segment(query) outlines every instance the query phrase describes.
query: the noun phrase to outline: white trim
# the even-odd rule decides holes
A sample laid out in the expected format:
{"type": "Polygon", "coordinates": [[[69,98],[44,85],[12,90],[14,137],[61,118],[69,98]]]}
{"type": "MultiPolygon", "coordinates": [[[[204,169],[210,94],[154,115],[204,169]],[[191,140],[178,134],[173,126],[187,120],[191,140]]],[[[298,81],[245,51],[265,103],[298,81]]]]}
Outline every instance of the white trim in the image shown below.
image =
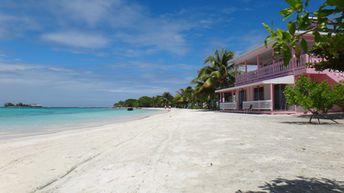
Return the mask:
{"type": "Polygon", "coordinates": [[[294,75],[288,75],[290,76],[286,76],[273,79],[266,80],[254,83],[243,85],[235,87],[228,88],[219,90],[216,90],[215,93],[219,93],[223,92],[230,91],[234,90],[251,86],[266,84],[293,84],[295,83],[295,79],[294,75]]]}

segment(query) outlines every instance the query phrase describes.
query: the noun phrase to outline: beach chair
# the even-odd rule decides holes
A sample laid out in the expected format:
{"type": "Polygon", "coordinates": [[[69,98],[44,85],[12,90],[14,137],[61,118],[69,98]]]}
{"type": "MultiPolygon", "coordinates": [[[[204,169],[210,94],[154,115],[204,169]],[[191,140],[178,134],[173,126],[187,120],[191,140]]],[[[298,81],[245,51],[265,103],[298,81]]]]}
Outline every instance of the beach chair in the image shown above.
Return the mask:
{"type": "Polygon", "coordinates": [[[248,107],[250,108],[245,109],[245,114],[250,113],[248,112],[252,112],[253,108],[253,105],[252,104],[248,107]]]}

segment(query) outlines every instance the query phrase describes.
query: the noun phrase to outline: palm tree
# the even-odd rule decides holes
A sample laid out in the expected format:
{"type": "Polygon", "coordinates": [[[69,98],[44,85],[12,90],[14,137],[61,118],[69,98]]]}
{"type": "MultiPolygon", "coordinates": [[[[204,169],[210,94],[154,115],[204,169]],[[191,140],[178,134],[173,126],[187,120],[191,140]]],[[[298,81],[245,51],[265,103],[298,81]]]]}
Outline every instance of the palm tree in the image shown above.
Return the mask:
{"type": "Polygon", "coordinates": [[[204,63],[207,64],[207,65],[200,69],[197,77],[193,82],[201,85],[199,89],[216,89],[228,87],[233,85],[234,83],[234,75],[235,77],[234,70],[235,72],[233,63],[229,62],[234,58],[234,54],[232,51],[228,51],[224,49],[219,50],[221,51],[216,50],[213,56],[209,56],[205,59],[204,63]]]}
{"type": "Polygon", "coordinates": [[[153,105],[155,107],[164,107],[166,104],[166,99],[162,96],[157,95],[157,96],[152,97],[153,105]]]}
{"type": "Polygon", "coordinates": [[[173,96],[168,92],[164,92],[162,95],[162,97],[165,99],[165,103],[167,104],[164,105],[172,105],[173,100],[173,96]]]}
{"type": "Polygon", "coordinates": [[[211,109],[214,107],[214,101],[216,101],[217,96],[215,93],[214,89],[205,88],[201,88],[203,87],[203,83],[200,83],[196,85],[194,91],[194,96],[195,102],[196,102],[198,107],[202,108],[206,108],[211,109]]]}
{"type": "Polygon", "coordinates": [[[176,104],[178,104],[182,106],[184,108],[186,108],[188,105],[193,103],[194,93],[194,92],[193,88],[189,86],[190,87],[184,88],[186,89],[181,89],[178,91],[177,92],[174,99],[176,104]]]}
{"type": "Polygon", "coordinates": [[[233,86],[235,79],[235,72],[236,70],[234,65],[231,61],[234,56],[234,52],[223,49],[219,50],[221,51],[216,50],[213,56],[208,56],[204,62],[207,65],[199,70],[198,75],[192,82],[192,83],[196,84],[195,88],[195,92],[196,96],[206,99],[208,103],[209,107],[212,107],[214,102],[216,98],[215,91],[217,89],[233,86]]]}

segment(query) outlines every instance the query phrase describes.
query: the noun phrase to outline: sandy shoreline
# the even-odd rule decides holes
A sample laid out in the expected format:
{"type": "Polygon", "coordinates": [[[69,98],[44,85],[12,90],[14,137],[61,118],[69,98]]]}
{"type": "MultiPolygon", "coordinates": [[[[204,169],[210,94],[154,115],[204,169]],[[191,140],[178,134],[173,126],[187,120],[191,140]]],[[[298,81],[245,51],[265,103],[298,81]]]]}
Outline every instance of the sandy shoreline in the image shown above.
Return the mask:
{"type": "Polygon", "coordinates": [[[0,132],[0,141],[2,140],[18,138],[22,138],[29,137],[33,136],[46,135],[62,132],[74,131],[78,132],[78,133],[88,129],[94,129],[102,127],[107,125],[111,125],[125,122],[144,119],[157,114],[167,113],[168,112],[166,109],[160,108],[146,108],[144,109],[151,110],[156,110],[156,112],[150,114],[130,117],[123,117],[110,120],[95,122],[86,123],[83,125],[66,126],[62,128],[48,129],[43,130],[36,132],[30,132],[32,131],[26,132],[17,133],[7,132],[0,132]]]}
{"type": "Polygon", "coordinates": [[[330,180],[344,189],[344,184],[339,181],[344,181],[344,123],[341,119],[340,124],[310,125],[302,123],[306,120],[289,116],[246,115],[182,110],[173,110],[168,113],[154,115],[143,119],[102,126],[81,131],[75,130],[36,136],[29,136],[23,138],[0,140],[0,193],[48,192],[64,192],[69,193],[80,192],[143,192],[204,192],[269,191],[262,186],[279,178],[290,180],[297,180],[298,176],[307,179],[313,178],[330,180]]]}

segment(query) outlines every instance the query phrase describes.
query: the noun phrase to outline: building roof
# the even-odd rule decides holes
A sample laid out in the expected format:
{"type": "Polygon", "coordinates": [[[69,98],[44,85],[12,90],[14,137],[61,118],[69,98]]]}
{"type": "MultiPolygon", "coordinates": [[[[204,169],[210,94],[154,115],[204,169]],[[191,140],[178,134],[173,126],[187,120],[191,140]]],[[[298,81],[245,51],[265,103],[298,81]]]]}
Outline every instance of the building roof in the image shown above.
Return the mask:
{"type": "MultiPolygon", "coordinates": [[[[245,61],[246,60],[256,56],[259,54],[260,54],[272,49],[272,46],[275,41],[272,41],[268,42],[267,46],[264,45],[266,44],[262,44],[258,46],[253,48],[233,59],[233,62],[236,64],[244,63],[245,61]]],[[[305,33],[305,31],[297,31],[296,34],[299,34],[306,33],[302,35],[308,37],[314,36],[310,33],[311,32],[305,33]]],[[[327,34],[321,32],[320,34],[322,35],[327,34]]]]}
{"type": "Polygon", "coordinates": [[[263,44],[254,48],[253,48],[246,52],[233,59],[233,62],[236,64],[244,63],[247,59],[257,56],[257,55],[265,52],[272,49],[272,46],[273,42],[271,42],[266,46],[263,44]]]}

